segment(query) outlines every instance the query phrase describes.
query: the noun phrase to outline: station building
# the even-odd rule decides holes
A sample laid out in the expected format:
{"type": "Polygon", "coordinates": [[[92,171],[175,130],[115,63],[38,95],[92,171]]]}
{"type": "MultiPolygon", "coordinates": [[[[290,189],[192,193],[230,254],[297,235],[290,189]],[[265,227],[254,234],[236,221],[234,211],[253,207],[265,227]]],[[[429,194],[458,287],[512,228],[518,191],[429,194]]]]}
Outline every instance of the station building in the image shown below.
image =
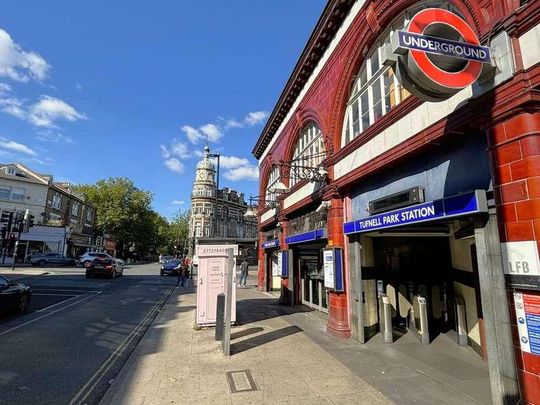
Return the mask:
{"type": "Polygon", "coordinates": [[[443,341],[461,348],[488,368],[492,403],[540,403],[540,99],[540,1],[494,0],[411,1],[407,0],[329,0],[252,151],[260,164],[259,245],[258,288],[276,293],[284,305],[304,305],[327,314],[327,333],[338,338],[354,339],[362,344],[374,339],[387,339],[388,345],[406,335],[418,338],[419,348],[443,341]]]}

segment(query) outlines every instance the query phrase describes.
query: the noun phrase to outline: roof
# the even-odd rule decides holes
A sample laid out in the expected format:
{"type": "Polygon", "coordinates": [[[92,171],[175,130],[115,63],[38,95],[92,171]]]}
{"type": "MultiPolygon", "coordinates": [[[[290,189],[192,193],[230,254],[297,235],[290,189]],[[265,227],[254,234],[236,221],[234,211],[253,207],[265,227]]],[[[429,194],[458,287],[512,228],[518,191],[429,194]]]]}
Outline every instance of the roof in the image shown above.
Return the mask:
{"type": "Polygon", "coordinates": [[[290,110],[290,109],[325,52],[336,33],[348,14],[356,0],[329,0],[311,35],[278,100],[252,152],[255,158],[259,159],[263,153],[290,110]]]}
{"type": "Polygon", "coordinates": [[[18,163],[7,163],[1,164],[0,162],[0,178],[8,180],[18,181],[37,184],[48,186],[52,179],[52,175],[46,175],[35,172],[23,165],[18,163]],[[12,167],[16,169],[19,175],[12,175],[6,174],[4,170],[1,170],[7,167],[12,167]]]}

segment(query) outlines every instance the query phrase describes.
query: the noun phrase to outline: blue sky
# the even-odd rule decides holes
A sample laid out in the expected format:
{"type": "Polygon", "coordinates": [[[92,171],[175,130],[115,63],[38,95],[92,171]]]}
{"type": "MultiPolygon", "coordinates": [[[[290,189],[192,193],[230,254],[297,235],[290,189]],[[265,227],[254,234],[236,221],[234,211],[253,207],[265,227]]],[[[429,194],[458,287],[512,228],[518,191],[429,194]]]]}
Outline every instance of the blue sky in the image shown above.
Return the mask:
{"type": "Polygon", "coordinates": [[[325,4],[324,0],[194,1],[160,0],[151,2],[139,0],[95,0],[91,1],[55,0],[1,0],[0,12],[0,160],[4,162],[20,162],[37,171],[54,175],[55,179],[77,183],[92,183],[101,178],[126,176],[134,180],[136,185],[154,193],[154,209],[166,216],[188,207],[195,165],[208,137],[212,149],[224,155],[220,184],[257,195],[256,164],[251,151],[325,4]]]}

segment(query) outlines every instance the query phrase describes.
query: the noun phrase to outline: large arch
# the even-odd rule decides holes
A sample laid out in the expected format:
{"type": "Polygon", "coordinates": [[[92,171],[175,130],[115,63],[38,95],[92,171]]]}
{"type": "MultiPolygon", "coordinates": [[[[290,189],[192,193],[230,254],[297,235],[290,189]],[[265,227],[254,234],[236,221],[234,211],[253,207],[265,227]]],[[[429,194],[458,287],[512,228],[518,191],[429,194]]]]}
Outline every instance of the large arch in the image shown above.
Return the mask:
{"type": "MultiPolygon", "coordinates": [[[[332,105],[329,132],[334,152],[342,148],[341,139],[347,106],[351,95],[352,85],[368,54],[389,25],[409,8],[418,5],[418,1],[412,0],[401,0],[397,1],[385,0],[380,2],[371,1],[365,5],[357,18],[368,22],[365,24],[355,24],[356,29],[350,42],[356,45],[349,51],[349,55],[342,71],[337,81],[338,85],[332,105]]],[[[449,0],[462,14],[464,18],[475,31],[480,38],[487,29],[486,23],[479,17],[482,13],[479,6],[470,0],[449,0]]],[[[426,4],[431,0],[425,0],[426,4]]]]}

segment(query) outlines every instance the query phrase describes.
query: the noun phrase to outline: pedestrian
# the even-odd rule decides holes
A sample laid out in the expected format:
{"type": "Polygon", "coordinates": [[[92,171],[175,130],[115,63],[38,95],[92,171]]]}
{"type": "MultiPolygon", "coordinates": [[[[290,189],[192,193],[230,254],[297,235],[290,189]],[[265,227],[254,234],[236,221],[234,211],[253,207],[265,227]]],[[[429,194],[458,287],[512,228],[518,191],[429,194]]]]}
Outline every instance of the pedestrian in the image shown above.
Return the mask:
{"type": "Polygon", "coordinates": [[[248,264],[245,258],[244,258],[241,264],[240,269],[240,285],[245,288],[246,286],[248,275],[248,264]]]}
{"type": "Polygon", "coordinates": [[[181,268],[182,275],[181,280],[181,287],[188,287],[189,269],[186,265],[183,264],[181,268]]]}

